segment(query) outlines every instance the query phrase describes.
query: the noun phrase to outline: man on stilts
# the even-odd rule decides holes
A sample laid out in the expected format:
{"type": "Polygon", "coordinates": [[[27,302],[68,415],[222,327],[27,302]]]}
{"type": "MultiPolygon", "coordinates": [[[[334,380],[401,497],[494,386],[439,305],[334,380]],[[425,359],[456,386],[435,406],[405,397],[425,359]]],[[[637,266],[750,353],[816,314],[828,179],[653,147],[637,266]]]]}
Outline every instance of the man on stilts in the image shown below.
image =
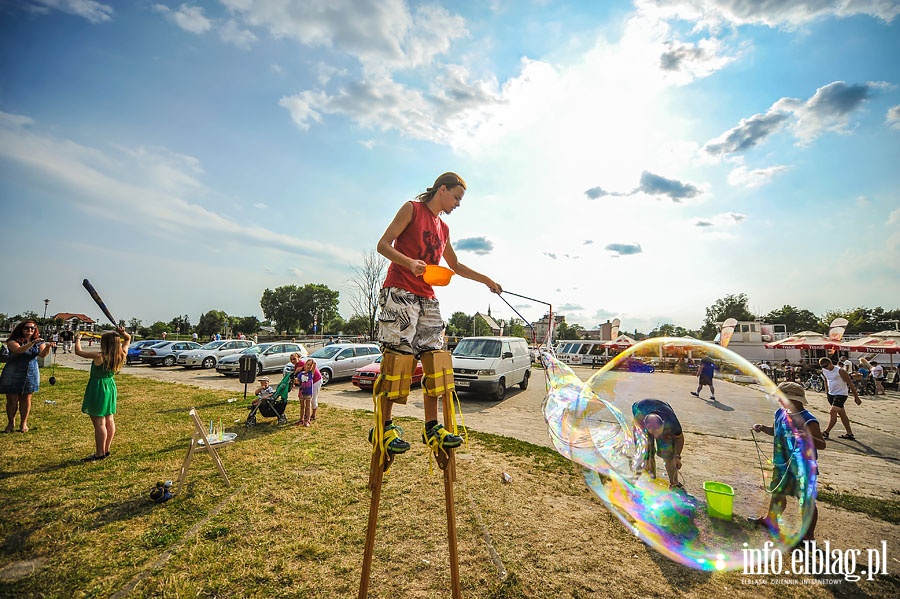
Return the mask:
{"type": "Polygon", "coordinates": [[[451,573],[454,580],[453,597],[459,596],[455,554],[455,524],[452,489],[455,472],[452,450],[460,446],[464,439],[457,434],[452,401],[453,387],[452,361],[449,352],[443,350],[444,324],[433,288],[423,277],[427,265],[439,265],[442,256],[449,267],[462,277],[484,283],[492,292],[499,293],[503,290],[496,282],[459,262],[449,240],[449,228],[439,216],[458,208],[466,191],[466,183],[456,173],[448,172],[439,176],[431,188],[402,206],[378,242],[377,251],[391,261],[379,298],[378,336],[383,352],[380,375],[373,390],[375,405],[375,425],[368,435],[373,448],[369,486],[373,493],[370,509],[366,548],[359,597],[366,597],[382,477],[392,464],[394,457],[409,450],[410,444],[402,438],[403,430],[392,422],[393,403],[406,404],[413,370],[417,358],[421,360],[424,372],[423,387],[425,422],[421,438],[431,449],[444,472],[448,517],[448,534],[451,546],[451,573]],[[444,424],[438,421],[438,399],[443,403],[444,424]]]}

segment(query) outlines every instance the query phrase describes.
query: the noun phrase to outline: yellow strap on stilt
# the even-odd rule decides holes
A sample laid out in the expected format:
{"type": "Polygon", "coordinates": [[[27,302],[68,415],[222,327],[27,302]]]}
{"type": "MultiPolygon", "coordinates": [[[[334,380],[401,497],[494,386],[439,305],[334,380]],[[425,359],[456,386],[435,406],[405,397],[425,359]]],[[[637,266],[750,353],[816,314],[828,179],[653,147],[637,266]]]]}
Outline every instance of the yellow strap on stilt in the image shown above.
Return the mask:
{"type": "Polygon", "coordinates": [[[374,416],[375,420],[373,431],[373,452],[379,451],[379,464],[383,466],[385,459],[386,449],[383,442],[384,438],[384,429],[382,407],[382,401],[378,400],[383,396],[387,395],[381,392],[382,382],[383,375],[379,375],[374,382],[373,387],[374,416]]]}
{"type": "MultiPolygon", "coordinates": [[[[439,396],[445,392],[443,391],[451,391],[455,389],[455,385],[452,379],[449,384],[438,387],[434,387],[433,389],[428,389],[430,395],[439,396]]],[[[435,380],[440,377],[444,377],[453,374],[453,369],[449,368],[437,373],[425,374],[424,378],[435,380]]]]}
{"type": "MultiPolygon", "coordinates": [[[[401,375],[388,375],[380,374],[378,378],[391,382],[397,382],[406,379],[411,381],[412,377],[411,374],[407,375],[399,374],[401,375]]],[[[398,397],[401,395],[401,391],[399,389],[391,392],[386,392],[385,396],[390,399],[398,397]]],[[[373,388],[373,394],[374,392],[374,386],[373,388]]]]}

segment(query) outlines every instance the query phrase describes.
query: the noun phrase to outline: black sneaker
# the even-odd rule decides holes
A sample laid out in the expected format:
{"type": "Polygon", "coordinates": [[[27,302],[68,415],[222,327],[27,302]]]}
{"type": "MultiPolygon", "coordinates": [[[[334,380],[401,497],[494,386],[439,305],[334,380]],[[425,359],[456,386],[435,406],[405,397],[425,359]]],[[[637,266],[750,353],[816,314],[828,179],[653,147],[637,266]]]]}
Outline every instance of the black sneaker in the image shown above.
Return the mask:
{"type": "Polygon", "coordinates": [[[463,438],[448,431],[444,428],[442,424],[436,424],[429,430],[423,432],[422,439],[424,443],[430,447],[435,452],[442,451],[459,447],[463,442],[463,438]]]}
{"type": "MultiPolygon", "coordinates": [[[[383,444],[387,451],[392,454],[400,454],[404,453],[410,449],[411,445],[399,436],[404,432],[401,427],[394,425],[390,425],[384,428],[383,444]]],[[[368,439],[370,443],[374,443],[374,428],[369,431],[368,439]]]]}

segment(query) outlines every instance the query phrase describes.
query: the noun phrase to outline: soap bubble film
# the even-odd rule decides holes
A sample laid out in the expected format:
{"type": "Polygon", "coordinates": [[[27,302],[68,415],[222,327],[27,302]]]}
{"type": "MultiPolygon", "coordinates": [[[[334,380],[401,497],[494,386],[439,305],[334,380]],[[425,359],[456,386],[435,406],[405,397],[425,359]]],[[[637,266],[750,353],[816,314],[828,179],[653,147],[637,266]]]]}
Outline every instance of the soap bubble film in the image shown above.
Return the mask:
{"type": "Polygon", "coordinates": [[[659,552],[684,565],[701,570],[743,569],[746,559],[770,541],[785,554],[802,539],[813,517],[817,471],[812,439],[804,421],[767,375],[729,349],[694,339],[653,338],[622,351],[584,382],[549,350],[541,353],[549,390],[543,408],[553,446],[561,455],[584,467],[585,482],[629,530],[659,552]],[[684,488],[670,488],[664,457],[672,458],[665,445],[666,435],[656,440],[634,420],[633,405],[644,400],[658,400],[670,406],[683,430],[682,466],[677,475],[684,488]],[[786,430],[780,450],[773,455],[773,435],[753,431],[754,423],[772,427],[778,408],[784,408],[786,430]],[[747,520],[768,516],[773,492],[787,496],[785,509],[766,526],[747,520]],[[707,385],[698,393],[698,373],[702,359],[714,363],[714,400],[707,385]],[[651,473],[651,462],[655,462],[655,478],[651,473]]]}

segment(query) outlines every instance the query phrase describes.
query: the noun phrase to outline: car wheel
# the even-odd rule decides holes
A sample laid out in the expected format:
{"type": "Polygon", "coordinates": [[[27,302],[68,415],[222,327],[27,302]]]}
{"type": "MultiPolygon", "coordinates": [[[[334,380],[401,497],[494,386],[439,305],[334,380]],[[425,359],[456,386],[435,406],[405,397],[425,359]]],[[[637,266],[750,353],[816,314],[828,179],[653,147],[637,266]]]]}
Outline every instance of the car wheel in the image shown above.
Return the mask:
{"type": "Polygon", "coordinates": [[[327,385],[330,381],[332,377],[331,370],[325,369],[320,372],[322,378],[321,379],[322,386],[327,385]]]}
{"type": "Polygon", "coordinates": [[[167,356],[163,361],[163,365],[169,367],[174,366],[175,364],[176,358],[173,356],[167,356]]]}
{"type": "Polygon", "coordinates": [[[257,376],[257,377],[262,375],[263,371],[263,368],[261,363],[257,362],[256,372],[257,376]]]}
{"type": "Polygon", "coordinates": [[[523,380],[519,383],[519,386],[521,390],[525,390],[527,389],[530,377],[530,371],[526,370],[523,380]]]}
{"type": "Polygon", "coordinates": [[[216,363],[216,360],[212,356],[208,356],[210,357],[205,358],[202,363],[202,367],[205,369],[210,369],[214,367],[216,363]]]}
{"type": "Polygon", "coordinates": [[[503,400],[506,394],[506,388],[505,379],[501,378],[498,383],[498,387],[493,396],[496,401],[500,401],[503,400]]]}

